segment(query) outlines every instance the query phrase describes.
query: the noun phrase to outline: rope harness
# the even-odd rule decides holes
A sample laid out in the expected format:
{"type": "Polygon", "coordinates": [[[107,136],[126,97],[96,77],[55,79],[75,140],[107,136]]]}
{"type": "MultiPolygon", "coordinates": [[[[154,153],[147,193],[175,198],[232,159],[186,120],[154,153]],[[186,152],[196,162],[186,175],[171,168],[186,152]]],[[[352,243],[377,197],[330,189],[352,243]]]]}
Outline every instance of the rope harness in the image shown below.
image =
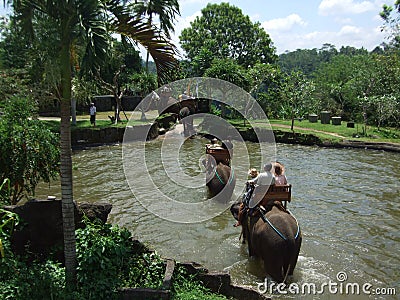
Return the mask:
{"type": "MultiPolygon", "coordinates": [[[[288,238],[274,226],[271,222],[266,216],[266,209],[262,206],[261,205],[258,209],[261,217],[264,222],[269,224],[272,229],[284,240],[288,240],[288,238]]],[[[289,214],[295,219],[297,227],[297,231],[294,237],[295,240],[297,240],[299,236],[300,231],[300,227],[298,222],[294,215],[291,213],[289,214]]]]}
{"type": "MultiPolygon", "coordinates": [[[[225,185],[225,182],[224,181],[218,173],[217,170],[216,166],[214,169],[214,172],[217,178],[222,185],[225,185]]],[[[235,169],[231,168],[231,172],[228,182],[229,186],[231,184],[234,178],[234,170],[235,169]]]]}

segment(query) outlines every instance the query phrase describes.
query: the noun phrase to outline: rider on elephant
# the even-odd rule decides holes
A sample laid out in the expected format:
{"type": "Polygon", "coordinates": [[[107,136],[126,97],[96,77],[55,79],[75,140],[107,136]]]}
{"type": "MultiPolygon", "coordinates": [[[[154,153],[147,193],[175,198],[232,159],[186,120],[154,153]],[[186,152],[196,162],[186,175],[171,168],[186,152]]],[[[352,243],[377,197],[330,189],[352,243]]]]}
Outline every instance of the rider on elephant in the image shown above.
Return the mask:
{"type": "Polygon", "coordinates": [[[243,214],[245,207],[247,207],[251,209],[257,206],[261,201],[268,190],[270,186],[275,184],[275,180],[274,176],[271,171],[272,169],[272,163],[268,163],[264,165],[264,172],[259,173],[258,176],[252,179],[247,182],[247,189],[243,205],[240,206],[238,217],[238,222],[234,226],[236,227],[241,225],[241,218],[243,214]]]}

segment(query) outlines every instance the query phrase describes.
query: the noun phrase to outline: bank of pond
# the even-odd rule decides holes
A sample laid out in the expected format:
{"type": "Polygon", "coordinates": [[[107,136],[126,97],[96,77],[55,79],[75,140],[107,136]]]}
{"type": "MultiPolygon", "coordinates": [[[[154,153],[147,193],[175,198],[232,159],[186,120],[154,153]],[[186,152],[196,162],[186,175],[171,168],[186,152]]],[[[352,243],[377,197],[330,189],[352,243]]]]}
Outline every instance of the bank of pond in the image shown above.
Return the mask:
{"type": "MultiPolygon", "coordinates": [[[[342,148],[356,148],[376,150],[381,150],[395,152],[400,152],[400,144],[396,143],[359,141],[355,139],[348,140],[328,139],[323,139],[312,133],[308,133],[294,132],[275,129],[272,132],[276,143],[294,144],[310,146],[313,145],[325,147],[342,148]]],[[[91,146],[96,146],[114,143],[123,143],[126,127],[105,127],[103,128],[77,128],[72,131],[71,136],[71,140],[73,147],[77,148],[91,146]]],[[[142,140],[144,131],[146,140],[152,140],[164,134],[174,126],[168,127],[171,122],[168,118],[163,121],[140,125],[128,126],[132,136],[135,136],[142,140]]],[[[256,142],[264,142],[258,137],[271,136],[269,132],[271,129],[256,127],[237,127],[239,134],[245,141],[256,142]]]]}

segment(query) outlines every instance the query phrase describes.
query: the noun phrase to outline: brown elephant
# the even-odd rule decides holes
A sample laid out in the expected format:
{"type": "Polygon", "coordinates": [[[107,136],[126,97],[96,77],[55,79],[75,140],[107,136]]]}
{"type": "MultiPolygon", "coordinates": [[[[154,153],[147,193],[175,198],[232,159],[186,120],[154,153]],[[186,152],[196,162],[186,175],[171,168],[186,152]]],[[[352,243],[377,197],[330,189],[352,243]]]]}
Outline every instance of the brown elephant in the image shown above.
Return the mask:
{"type": "Polygon", "coordinates": [[[184,136],[190,136],[194,131],[193,120],[193,116],[191,116],[191,112],[189,108],[188,107],[184,107],[180,109],[179,114],[179,119],[182,124],[183,124],[184,132],[184,136]]]}
{"type": "Polygon", "coordinates": [[[179,112],[180,109],[179,100],[175,99],[172,95],[172,89],[166,86],[162,88],[161,87],[159,98],[159,100],[157,104],[157,108],[159,115],[163,114],[170,113],[177,116],[179,112]]]}
{"type": "Polygon", "coordinates": [[[236,182],[236,177],[232,168],[229,166],[222,163],[218,163],[215,167],[211,162],[207,167],[206,180],[206,184],[208,188],[210,197],[217,197],[220,201],[225,202],[229,202],[234,190],[236,182]]]}
{"type": "Polygon", "coordinates": [[[197,103],[195,98],[184,98],[186,99],[180,101],[179,104],[181,108],[179,111],[179,113],[178,117],[184,128],[184,136],[190,136],[191,134],[195,134],[193,122],[193,116],[191,116],[197,112],[197,103]]]}
{"type": "MultiPolygon", "coordinates": [[[[296,265],[302,241],[302,234],[298,223],[295,217],[285,209],[280,201],[275,201],[266,209],[257,207],[251,212],[245,211],[242,221],[242,232],[244,241],[247,240],[248,246],[249,256],[255,256],[262,259],[266,273],[272,277],[276,282],[285,282],[288,275],[292,275],[296,265]]],[[[240,203],[232,204],[231,211],[232,214],[237,220],[240,203]]]]}

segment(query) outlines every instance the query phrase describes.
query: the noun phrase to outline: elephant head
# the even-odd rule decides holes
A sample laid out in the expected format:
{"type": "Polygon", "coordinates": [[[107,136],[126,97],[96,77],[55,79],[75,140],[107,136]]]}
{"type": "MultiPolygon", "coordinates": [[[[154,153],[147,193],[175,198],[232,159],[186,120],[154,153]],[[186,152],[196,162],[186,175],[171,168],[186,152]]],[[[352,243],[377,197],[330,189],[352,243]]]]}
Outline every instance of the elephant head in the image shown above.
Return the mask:
{"type": "MultiPolygon", "coordinates": [[[[278,282],[284,282],[288,275],[292,275],[295,268],[300,250],[302,239],[300,228],[295,217],[285,209],[278,200],[267,211],[257,208],[251,212],[245,211],[241,220],[243,237],[247,241],[248,245],[249,255],[259,257],[263,260],[265,272],[278,282]]],[[[237,219],[238,217],[240,202],[231,206],[231,214],[237,219]]]]}
{"type": "Polygon", "coordinates": [[[206,180],[206,184],[209,190],[209,196],[213,197],[217,197],[219,199],[224,202],[228,202],[232,195],[236,182],[236,178],[233,169],[229,166],[222,163],[218,163],[214,168],[211,163],[207,168],[206,180]]]}

